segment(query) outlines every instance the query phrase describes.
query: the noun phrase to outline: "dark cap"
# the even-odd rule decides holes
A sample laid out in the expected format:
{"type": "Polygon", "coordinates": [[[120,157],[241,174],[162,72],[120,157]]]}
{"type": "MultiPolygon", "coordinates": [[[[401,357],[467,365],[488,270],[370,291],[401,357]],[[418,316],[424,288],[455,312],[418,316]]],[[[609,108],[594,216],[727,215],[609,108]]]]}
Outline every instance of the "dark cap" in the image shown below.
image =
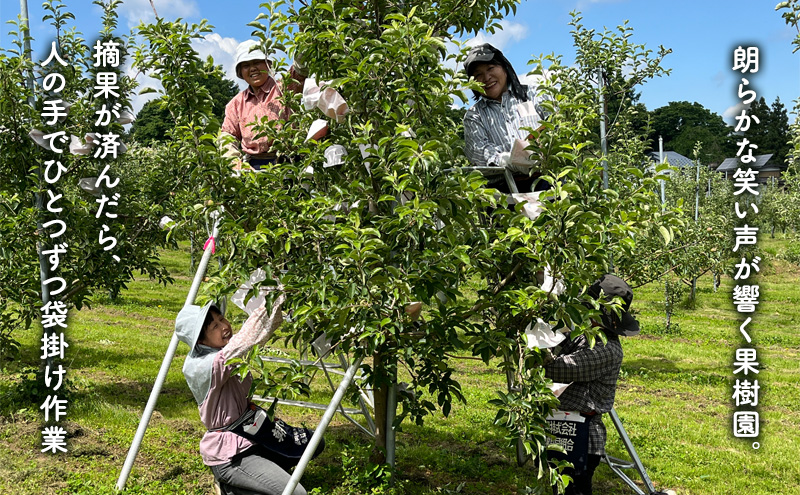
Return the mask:
{"type": "Polygon", "coordinates": [[[620,297],[624,302],[622,309],[622,313],[618,316],[609,310],[603,310],[602,321],[603,327],[607,330],[617,335],[624,336],[632,336],[638,334],[640,330],[638,321],[630,314],[629,310],[633,297],[633,293],[631,287],[623,280],[615,275],[605,274],[592,285],[588,289],[588,294],[596,299],[600,298],[601,291],[605,295],[605,299],[609,301],[615,297],[620,297]]]}
{"type": "MultiPolygon", "coordinates": [[[[523,102],[528,101],[527,86],[522,85],[512,65],[500,50],[488,43],[485,43],[471,48],[467,56],[465,63],[465,68],[467,77],[472,77],[476,64],[483,63],[493,63],[499,65],[506,73],[511,94],[523,102]]],[[[478,91],[472,90],[477,101],[482,95],[478,91]]]]}
{"type": "Polygon", "coordinates": [[[469,51],[465,64],[465,68],[468,76],[472,75],[471,65],[475,63],[486,63],[491,62],[500,51],[488,43],[475,46],[469,51]]]}

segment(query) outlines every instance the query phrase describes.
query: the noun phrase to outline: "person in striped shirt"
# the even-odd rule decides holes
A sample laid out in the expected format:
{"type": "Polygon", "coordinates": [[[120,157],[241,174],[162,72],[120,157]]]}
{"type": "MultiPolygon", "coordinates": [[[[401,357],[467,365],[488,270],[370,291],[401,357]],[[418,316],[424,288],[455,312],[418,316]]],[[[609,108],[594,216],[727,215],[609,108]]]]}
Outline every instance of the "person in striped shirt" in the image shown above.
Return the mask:
{"type": "MultiPolygon", "coordinates": [[[[474,166],[510,167],[514,175],[520,192],[546,189],[548,184],[543,181],[534,181],[538,176],[531,168],[530,164],[521,166],[512,157],[512,150],[515,140],[527,141],[530,129],[539,129],[547,114],[541,103],[548,98],[537,90],[536,86],[522,84],[512,66],[500,50],[487,43],[472,47],[465,63],[467,75],[483,85],[484,92],[474,92],[476,102],[467,112],[464,118],[465,154],[474,166]]],[[[505,184],[489,184],[493,187],[504,188],[505,184]]]]}

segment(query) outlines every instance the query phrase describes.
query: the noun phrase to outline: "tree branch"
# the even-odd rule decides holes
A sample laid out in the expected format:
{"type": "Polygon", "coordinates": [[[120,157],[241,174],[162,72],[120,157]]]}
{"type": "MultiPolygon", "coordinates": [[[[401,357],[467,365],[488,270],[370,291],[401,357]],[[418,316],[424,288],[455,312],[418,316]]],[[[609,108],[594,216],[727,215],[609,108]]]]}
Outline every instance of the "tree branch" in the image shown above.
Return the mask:
{"type": "Polygon", "coordinates": [[[155,7],[154,2],[153,0],[150,0],[150,4],[154,12],[156,19],[159,19],[159,15],[158,15],[155,7]]]}
{"type": "MultiPolygon", "coordinates": [[[[516,274],[522,267],[522,263],[520,260],[512,270],[493,290],[492,295],[496,295],[516,274]]],[[[483,309],[488,305],[488,302],[484,302],[482,303],[476,302],[474,306],[467,311],[465,318],[471,314],[483,309]]]]}

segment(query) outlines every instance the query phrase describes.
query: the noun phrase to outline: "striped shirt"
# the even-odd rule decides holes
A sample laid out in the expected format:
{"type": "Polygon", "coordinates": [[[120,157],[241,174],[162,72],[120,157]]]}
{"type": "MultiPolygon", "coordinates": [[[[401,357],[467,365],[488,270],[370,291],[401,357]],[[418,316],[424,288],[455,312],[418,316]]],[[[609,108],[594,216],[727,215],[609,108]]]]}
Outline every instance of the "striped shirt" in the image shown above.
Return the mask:
{"type": "Polygon", "coordinates": [[[527,139],[529,133],[522,128],[538,129],[540,123],[548,114],[541,106],[542,101],[549,98],[538,92],[538,87],[531,85],[523,86],[523,90],[527,91],[528,101],[524,102],[512,95],[510,90],[503,93],[501,101],[481,97],[467,112],[464,118],[465,154],[474,166],[498,166],[501,153],[511,151],[514,139],[527,139]]]}
{"type": "Polygon", "coordinates": [[[605,346],[598,337],[594,347],[590,348],[586,337],[582,335],[564,344],[559,356],[545,366],[545,376],[558,383],[572,383],[559,397],[560,409],[565,411],[596,412],[589,420],[589,454],[603,455],[606,438],[606,430],[601,418],[602,413],[610,412],[613,406],[617,382],[623,358],[623,351],[619,338],[609,337],[605,346]]]}

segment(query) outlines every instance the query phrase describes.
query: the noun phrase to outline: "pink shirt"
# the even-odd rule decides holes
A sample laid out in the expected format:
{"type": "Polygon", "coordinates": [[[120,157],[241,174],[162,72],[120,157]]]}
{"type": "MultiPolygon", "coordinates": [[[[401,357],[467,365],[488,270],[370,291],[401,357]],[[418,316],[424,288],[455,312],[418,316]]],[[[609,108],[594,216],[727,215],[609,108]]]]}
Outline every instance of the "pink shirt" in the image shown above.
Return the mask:
{"type": "MultiPolygon", "coordinates": [[[[232,423],[244,413],[249,403],[249,391],[253,380],[250,374],[243,380],[231,375],[234,365],[225,365],[226,358],[224,348],[213,359],[211,381],[209,392],[204,401],[199,407],[200,417],[207,429],[221,428],[232,423]]],[[[213,432],[207,431],[200,443],[200,452],[205,464],[211,466],[227,463],[235,455],[250,447],[254,444],[243,437],[232,432],[224,431],[213,432]]]]}
{"type": "Polygon", "coordinates": [[[249,155],[260,155],[269,153],[272,142],[264,137],[258,139],[254,138],[256,134],[252,124],[267,116],[267,120],[287,119],[290,114],[289,109],[284,107],[279,100],[282,94],[282,90],[273,78],[269,76],[268,81],[254,92],[250,86],[238,94],[226,105],[224,121],[221,130],[232,135],[240,142],[242,153],[249,155]]]}
{"type": "MultiPolygon", "coordinates": [[[[224,365],[228,359],[243,356],[254,346],[265,342],[282,322],[280,307],[286,296],[281,295],[276,302],[270,315],[263,306],[252,313],[239,332],[232,336],[227,345],[217,352],[213,359],[211,367],[211,378],[209,390],[203,402],[199,405],[200,419],[208,430],[222,428],[234,422],[243,414],[249,403],[249,393],[253,378],[249,373],[243,381],[232,375],[235,365],[224,365]]],[[[227,463],[234,456],[255,445],[247,439],[229,431],[207,431],[200,443],[200,452],[205,464],[211,466],[227,463]]]]}

